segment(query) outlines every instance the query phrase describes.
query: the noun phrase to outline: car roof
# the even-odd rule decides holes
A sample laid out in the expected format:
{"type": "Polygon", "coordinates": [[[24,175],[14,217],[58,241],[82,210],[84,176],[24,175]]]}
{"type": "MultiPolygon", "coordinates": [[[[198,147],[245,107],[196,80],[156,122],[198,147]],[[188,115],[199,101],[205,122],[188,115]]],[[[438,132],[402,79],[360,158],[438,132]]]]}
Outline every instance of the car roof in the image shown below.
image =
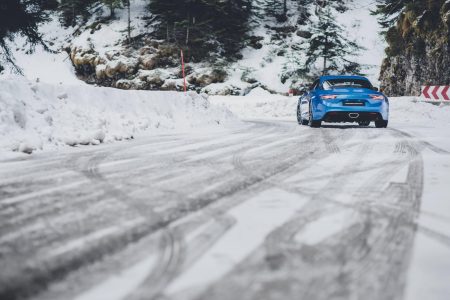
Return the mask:
{"type": "Polygon", "coordinates": [[[328,75],[326,76],[320,76],[319,78],[321,82],[328,80],[339,79],[356,79],[370,81],[365,77],[361,76],[349,75],[328,75]]]}

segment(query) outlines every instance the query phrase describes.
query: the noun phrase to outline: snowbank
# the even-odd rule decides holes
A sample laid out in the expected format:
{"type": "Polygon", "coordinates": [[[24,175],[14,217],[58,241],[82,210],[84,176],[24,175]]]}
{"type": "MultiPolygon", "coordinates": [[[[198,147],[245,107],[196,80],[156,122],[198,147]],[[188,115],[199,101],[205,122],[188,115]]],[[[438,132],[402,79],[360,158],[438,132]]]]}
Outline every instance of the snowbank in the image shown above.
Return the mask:
{"type": "Polygon", "coordinates": [[[416,97],[399,97],[399,98],[390,98],[390,114],[389,127],[398,129],[407,132],[413,136],[443,149],[450,149],[450,105],[446,104],[438,105],[434,105],[430,103],[418,102],[416,97]]]}
{"type": "Polygon", "coordinates": [[[440,126],[446,128],[450,127],[450,105],[434,105],[430,103],[420,102],[418,97],[392,97],[390,100],[390,124],[408,124],[416,126],[414,127],[427,126],[427,127],[434,126],[440,126]]]}
{"type": "Polygon", "coordinates": [[[20,78],[0,80],[0,151],[5,150],[27,152],[31,152],[36,149],[45,149],[63,145],[94,144],[130,138],[139,133],[161,130],[175,130],[184,131],[194,128],[214,128],[239,122],[228,109],[211,106],[205,94],[201,96],[195,93],[160,92],[138,91],[125,91],[116,89],[95,87],[84,85],[56,85],[41,83],[33,83],[20,78]]]}
{"type": "Polygon", "coordinates": [[[262,88],[255,88],[250,93],[245,96],[211,96],[210,99],[211,103],[227,108],[235,114],[244,119],[253,118],[295,118],[297,101],[299,97],[289,97],[275,94],[271,94],[262,88]]]}

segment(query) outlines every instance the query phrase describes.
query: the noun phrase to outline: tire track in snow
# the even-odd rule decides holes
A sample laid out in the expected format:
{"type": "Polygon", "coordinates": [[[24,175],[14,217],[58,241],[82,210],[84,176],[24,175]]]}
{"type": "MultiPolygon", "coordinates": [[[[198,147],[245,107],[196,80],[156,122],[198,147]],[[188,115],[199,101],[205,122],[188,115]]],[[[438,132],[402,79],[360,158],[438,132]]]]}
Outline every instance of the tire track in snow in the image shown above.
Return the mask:
{"type": "MultiPolygon", "coordinates": [[[[207,168],[218,170],[209,183],[218,183],[210,190],[193,194],[190,198],[174,194],[173,199],[182,198],[179,211],[153,211],[157,218],[162,218],[161,222],[149,224],[145,221],[140,225],[120,231],[103,240],[96,241],[82,250],[85,260],[75,261],[83,257],[75,253],[76,258],[57,262],[50,262],[46,271],[39,270],[39,266],[32,267],[27,279],[21,279],[23,283],[32,282],[32,293],[42,290],[46,285],[54,282],[56,277],[63,278],[76,269],[81,270],[90,263],[100,264],[107,256],[116,255],[130,245],[160,234],[157,239],[161,248],[156,253],[157,263],[141,274],[141,283],[131,295],[129,290],[126,295],[133,299],[162,297],[165,288],[177,274],[184,272],[232,227],[235,220],[227,218],[227,211],[243,200],[259,193],[268,187],[274,187],[291,192],[294,188],[303,197],[307,197],[301,188],[309,185],[310,181],[297,181],[284,185],[285,179],[299,172],[307,172],[316,159],[323,159],[330,155],[338,156],[353,146],[346,143],[355,139],[347,135],[367,131],[345,130],[336,135],[329,129],[329,134],[339,150],[334,147],[328,149],[324,143],[328,137],[322,138],[321,144],[309,148],[299,149],[303,141],[307,140],[308,135],[299,135],[299,142],[292,141],[292,128],[283,124],[276,124],[278,130],[265,130],[275,124],[270,122],[261,122],[252,129],[260,134],[261,140],[238,141],[244,143],[242,148],[231,147],[221,153],[219,145],[211,147],[199,147],[197,151],[205,153],[205,158],[194,162],[190,161],[187,154],[185,159],[178,161],[187,168],[195,167],[195,163],[205,163],[207,168]],[[277,132],[287,145],[280,147],[280,142],[264,147],[267,140],[263,137],[277,132]],[[319,150],[310,162],[303,160],[302,155],[307,155],[313,149],[319,150]],[[210,220],[216,220],[212,229],[200,227],[210,220]],[[230,171],[221,177],[230,176],[233,178],[220,178],[220,172],[230,171]],[[248,155],[248,153],[258,153],[258,157],[248,155]],[[232,153],[243,150],[243,155],[232,153]],[[185,218],[190,221],[177,223],[185,218]],[[233,175],[237,169],[239,176],[233,175]],[[59,273],[58,268],[66,268],[59,273]],[[197,237],[189,240],[192,234],[197,237]],[[195,235],[196,230],[202,232],[195,235]],[[31,280],[33,276],[38,282],[31,280]]],[[[123,171],[123,179],[131,174],[122,168],[105,168],[101,166],[117,157],[123,157],[114,152],[108,152],[104,158],[101,154],[81,155],[73,160],[73,164],[81,163],[79,170],[84,172],[85,177],[93,180],[93,186],[106,188],[109,197],[114,196],[115,201],[125,201],[131,206],[135,216],[140,216],[147,210],[151,211],[158,207],[145,202],[144,194],[139,191],[134,191],[117,186],[117,180],[113,180],[107,175],[123,171]],[[110,187],[122,190],[123,196],[110,187]]],[[[343,240],[352,238],[356,241],[364,236],[364,231],[356,225],[328,238],[314,247],[304,248],[302,253],[295,252],[298,245],[291,242],[293,236],[305,225],[291,224],[291,229],[282,225],[283,230],[268,235],[275,240],[280,236],[287,235],[280,240],[287,241],[284,247],[295,246],[287,250],[288,258],[296,254],[308,258],[308,253],[316,253],[316,263],[335,258],[329,255],[337,246],[325,248],[341,236],[343,240]],[[319,256],[323,249],[329,249],[319,256]]],[[[307,224],[331,213],[336,207],[340,209],[348,208],[349,204],[345,203],[341,205],[332,199],[333,195],[317,199],[316,207],[310,206],[303,216],[302,221],[307,224]]],[[[238,295],[240,299],[253,299],[258,295],[263,299],[278,299],[273,294],[251,290],[238,295]]],[[[284,267],[277,269],[277,251],[271,250],[274,255],[268,255],[266,261],[280,277],[284,267]]],[[[247,288],[253,283],[240,275],[252,259],[249,259],[234,270],[247,288]]],[[[191,187],[202,190],[201,181],[209,176],[193,176],[197,181],[191,187]]],[[[165,170],[165,177],[153,177],[156,183],[162,183],[171,176],[171,171],[165,170]]],[[[291,282],[282,283],[275,281],[269,283],[275,292],[280,290],[276,285],[287,287],[291,282]]],[[[163,201],[170,191],[163,189],[162,194],[146,198],[152,202],[160,196],[163,201]]],[[[139,174],[144,175],[158,165],[167,169],[170,164],[157,164],[148,169],[142,168],[139,174]]],[[[309,295],[308,286],[300,286],[296,295],[309,295]]],[[[140,149],[130,149],[133,155],[142,156],[145,150],[145,145],[140,149]]],[[[362,167],[354,165],[354,178],[364,173],[362,167]]],[[[181,185],[177,178],[173,182],[167,181],[163,185],[178,184],[174,189],[175,194],[181,185]]],[[[311,285],[319,288],[327,281],[313,281],[311,285]]],[[[373,215],[382,214],[385,207],[374,209],[373,215]]],[[[361,205],[354,210],[368,210],[367,206],[361,205]]],[[[221,288],[227,287],[226,281],[218,281],[221,288]]],[[[295,279],[301,278],[298,272],[292,271],[295,279]]],[[[256,255],[264,260],[260,248],[256,255]]],[[[165,156],[157,154],[159,158],[170,158],[170,155],[165,156]]],[[[305,128],[301,133],[314,132],[305,128]]],[[[328,176],[323,179],[327,181],[334,180],[328,176]]],[[[343,273],[343,277],[350,273],[354,269],[343,273]]],[[[17,296],[25,295],[16,290],[17,296]]],[[[345,258],[345,250],[339,254],[345,258]]],[[[397,201],[394,205],[405,206],[397,201]]],[[[228,285],[230,291],[235,285],[228,285]]],[[[274,245],[274,241],[265,242],[274,245]]],[[[342,241],[336,245],[342,247],[342,241]]],[[[131,186],[127,181],[124,186],[131,186]]],[[[293,283],[293,290],[298,287],[293,283]]],[[[284,297],[290,296],[286,291],[284,297]]],[[[154,158],[145,157],[148,161],[154,158]]],[[[18,284],[17,289],[24,287],[18,284]]],[[[212,294],[206,292],[205,297],[212,294]]]]}
{"type": "MultiPolygon", "coordinates": [[[[129,239],[126,238],[127,234],[124,236],[118,236],[112,244],[115,244],[114,247],[108,246],[109,241],[105,241],[107,245],[93,245],[88,249],[84,249],[67,262],[62,262],[51,264],[46,271],[39,270],[39,266],[35,269],[31,269],[27,277],[20,280],[16,281],[14,285],[9,285],[7,289],[2,291],[3,295],[7,295],[11,298],[21,296],[40,288],[45,287],[51,280],[54,276],[51,274],[58,274],[58,277],[62,277],[66,275],[69,270],[79,268],[85,263],[95,261],[97,261],[107,253],[115,252],[128,243],[129,243],[129,239]],[[20,286],[27,286],[29,290],[19,291],[20,286]]],[[[150,228],[147,226],[142,226],[145,228],[137,229],[138,233],[128,232],[132,237],[132,240],[138,240],[147,233],[165,226],[165,224],[158,224],[150,228]]],[[[239,190],[244,189],[253,184],[253,182],[247,182],[244,184],[237,184],[239,185],[213,196],[218,199],[225,196],[230,193],[234,193],[239,190]]],[[[93,179],[97,177],[93,168],[88,168],[85,175],[93,176],[93,179]]],[[[177,218],[173,218],[173,220],[169,220],[166,224],[168,224],[177,218]]],[[[206,204],[212,199],[207,199],[206,204]]],[[[109,196],[117,196],[116,194],[112,194],[109,196]]],[[[185,213],[191,212],[191,208],[185,213]]],[[[106,155],[103,152],[100,156],[106,155]]],[[[138,211],[142,212],[141,207],[138,211]]],[[[198,209],[202,208],[198,205],[198,209]]]]}
{"type": "MultiPolygon", "coordinates": [[[[276,269],[275,265],[281,261],[282,257],[278,255],[277,250],[272,253],[269,249],[267,256],[266,254],[265,259],[269,265],[271,265],[276,269]]],[[[306,155],[310,149],[306,148],[303,157],[300,152],[300,156],[308,162],[308,158],[313,159],[310,157],[319,158],[323,158],[328,152],[328,156],[336,152],[333,151],[328,151],[322,152],[320,151],[316,152],[317,156],[311,155],[313,153],[309,153],[310,155],[306,155]]],[[[270,245],[275,245],[280,242],[279,236],[282,233],[289,235],[286,225],[283,225],[280,230],[275,230],[276,234],[273,232],[270,234],[268,239],[271,240],[270,236],[271,237],[276,237],[276,241],[270,242],[270,245]]],[[[305,161],[301,159],[296,161],[296,163],[290,162],[288,165],[292,166],[295,171],[304,171],[303,168],[300,170],[294,168],[298,165],[304,166],[305,161]]],[[[250,170],[259,170],[255,167],[247,167],[240,161],[240,167],[241,171],[253,173],[255,172],[250,170]]],[[[236,295],[239,295],[238,298],[245,299],[245,291],[236,291],[236,295]]],[[[218,296],[215,294],[213,296],[207,292],[201,298],[209,299],[218,296]]],[[[311,201],[306,204],[305,209],[307,212],[309,207],[318,203],[318,202],[311,201]]],[[[282,189],[284,188],[283,184],[279,184],[281,180],[276,180],[277,183],[273,185],[282,189]]],[[[227,293],[224,299],[228,299],[230,297],[234,297],[227,293]]],[[[320,209],[315,212],[320,214],[323,213],[320,209]]],[[[284,172],[279,174],[283,177],[286,177],[284,172]]],[[[298,220],[298,215],[292,219],[294,220],[298,220]]],[[[325,139],[321,139],[322,144],[325,143],[325,139]]],[[[233,291],[234,286],[227,290],[233,291]]],[[[284,171],[289,170],[289,171],[285,173],[289,173],[292,169],[287,169],[284,171]]],[[[286,224],[292,225],[294,222],[288,223],[286,224]]],[[[221,285],[222,281],[216,284],[221,285]]],[[[342,132],[345,134],[348,132],[344,131],[342,132]]],[[[315,215],[311,213],[310,217],[315,215]]],[[[294,151],[298,147],[294,147],[294,151]]],[[[282,151],[282,153],[286,153],[286,151],[282,151]]],[[[235,275],[239,278],[241,276],[235,275]]],[[[293,230],[297,232],[297,229],[293,230]]],[[[295,157],[295,153],[293,156],[295,157]]],[[[321,205],[318,206],[321,207],[321,205]]]]}
{"type": "MultiPolygon", "coordinates": [[[[165,284],[166,284],[170,281],[170,277],[173,277],[173,274],[177,273],[172,268],[176,268],[176,264],[171,267],[167,267],[165,268],[165,272],[160,273],[162,272],[156,271],[156,275],[152,275],[151,278],[159,278],[159,282],[163,281],[164,283],[164,280],[161,280],[161,277],[167,277],[168,275],[166,274],[169,274],[169,278],[165,280],[165,284]]],[[[149,296],[149,291],[151,296],[152,295],[156,296],[158,290],[162,290],[162,286],[155,286],[154,280],[147,280],[146,288],[147,292],[146,295],[149,296]],[[149,284],[153,288],[147,288],[149,284]]],[[[210,236],[210,238],[217,238],[219,237],[210,236]]],[[[207,207],[202,210],[208,210],[208,207],[207,207]]],[[[202,248],[206,248],[208,247],[204,247],[202,248]]],[[[195,246],[194,249],[196,248],[195,246]]]]}
{"type": "MultiPolygon", "coordinates": [[[[157,290],[162,290],[163,286],[169,282],[176,272],[177,267],[180,263],[171,264],[171,261],[173,261],[172,256],[168,256],[171,258],[168,262],[164,259],[157,260],[163,262],[157,268],[161,269],[161,267],[164,271],[165,272],[159,271],[158,270],[150,277],[153,278],[158,278],[158,284],[155,284],[155,280],[147,280],[147,282],[151,283],[152,289],[151,288],[152,293],[150,294],[155,295],[157,295],[157,290]],[[167,279],[162,279],[162,278],[166,278],[167,279]],[[162,267],[160,266],[163,265],[162,267]]],[[[169,243],[169,253],[174,247],[174,243],[169,243]]],[[[163,254],[167,253],[167,250],[166,250],[162,252],[163,254]]]]}
{"type": "MultiPolygon", "coordinates": [[[[330,280],[326,278],[322,279],[323,275],[328,273],[312,272],[317,274],[319,281],[315,280],[304,284],[298,284],[299,278],[297,274],[295,277],[291,277],[292,281],[284,280],[285,278],[281,281],[271,281],[270,284],[271,289],[259,289],[256,291],[250,286],[248,284],[244,287],[237,289],[236,282],[234,285],[232,280],[227,282],[226,280],[217,284],[221,289],[232,290],[236,291],[236,295],[238,294],[240,299],[253,299],[257,298],[262,299],[278,299],[277,288],[275,288],[278,282],[280,283],[280,288],[284,286],[286,291],[293,292],[297,297],[301,297],[307,299],[329,299],[331,293],[342,295],[347,295],[349,298],[352,291],[352,285],[349,285],[351,281],[349,277],[350,272],[343,268],[341,272],[337,274],[337,279],[340,283],[341,288],[335,289],[326,288],[326,286],[333,286],[333,278],[330,280]],[[249,290],[249,294],[245,293],[249,290]]],[[[361,232],[357,227],[353,226],[350,229],[339,233],[338,235],[332,236],[318,245],[318,249],[314,251],[312,247],[306,247],[304,255],[307,257],[316,257],[313,261],[320,262],[327,259],[327,255],[313,255],[313,253],[329,253],[333,259],[333,255],[339,247],[350,248],[349,249],[357,245],[362,242],[368,233],[367,228],[363,226],[361,232]],[[331,247],[330,246],[328,251],[322,252],[327,248],[320,250],[319,249],[323,248],[326,243],[330,243],[333,239],[338,240],[338,244],[331,247]],[[349,246],[348,247],[344,247],[346,241],[350,241],[349,246]],[[345,232],[354,232],[351,235],[345,234],[345,232]],[[354,229],[358,229],[355,233],[354,229]],[[340,240],[344,237],[344,241],[340,240]]],[[[288,254],[286,259],[279,255],[279,251],[268,251],[266,256],[261,254],[261,251],[251,255],[253,257],[257,256],[259,260],[265,259],[267,265],[271,266],[273,273],[278,274],[283,271],[282,267],[280,271],[277,267],[285,261],[292,265],[294,257],[302,256],[301,252],[298,252],[296,247],[290,248],[288,247],[293,243],[289,243],[289,239],[298,232],[297,228],[288,223],[291,227],[290,230],[283,231],[281,228],[269,235],[275,239],[270,243],[273,245],[279,245],[279,240],[277,240],[278,234],[282,233],[286,234],[287,245],[284,246],[288,254]]],[[[215,293],[213,288],[209,293],[206,293],[202,299],[214,298],[219,299],[227,299],[230,294],[224,295],[219,293],[215,293]]],[[[318,208],[309,213],[305,213],[305,217],[317,218],[322,213],[323,207],[318,206],[318,208]]],[[[337,257],[345,260],[347,256],[351,258],[354,252],[348,252],[348,255],[343,249],[337,257]]],[[[247,282],[243,274],[242,275],[234,274],[227,277],[229,278],[240,278],[240,282],[247,282]]],[[[302,266],[296,265],[288,269],[292,270],[292,276],[294,276],[295,272],[292,268],[300,270],[302,266]]],[[[419,178],[421,176],[420,167],[414,171],[411,171],[410,174],[418,174],[419,178]]],[[[326,196],[323,202],[324,205],[332,203],[327,201],[326,196]]],[[[284,298],[289,298],[289,293],[283,292],[284,298]]],[[[343,261],[343,266],[351,264],[350,260],[347,262],[343,261]]],[[[306,224],[311,221],[303,219],[303,224],[306,224]]],[[[243,271],[247,269],[242,265],[239,269],[243,271]]],[[[314,270],[314,266],[309,266],[307,270],[314,270]]],[[[316,202],[311,201],[305,209],[316,202]]],[[[262,269],[257,274],[266,274],[262,269]]],[[[400,269],[399,273],[404,274],[404,270],[400,269]]],[[[371,245],[368,240],[365,244],[371,245]]],[[[407,181],[413,181],[410,177],[407,181]]],[[[404,201],[410,203],[410,199],[404,201]]],[[[356,212],[358,212],[358,207],[356,207],[356,212]]],[[[367,295],[367,290],[365,290],[365,295],[367,295]]],[[[408,163],[407,159],[404,163],[408,163]]],[[[355,265],[359,265],[357,261],[355,265]]],[[[417,196],[420,193],[416,193],[417,196]]],[[[339,203],[335,203],[335,204],[339,205],[339,203]]],[[[347,207],[349,205],[343,205],[347,207]]],[[[253,266],[253,271],[255,266],[253,266]]]]}
{"type": "MultiPolygon", "coordinates": [[[[338,294],[347,293],[348,297],[364,297],[370,299],[400,299],[403,290],[406,271],[409,260],[409,256],[415,232],[413,221],[418,212],[418,203],[420,203],[420,197],[423,173],[421,160],[414,159],[410,165],[406,184],[391,183],[386,190],[376,193],[367,193],[367,183],[359,189],[365,192],[370,198],[358,201],[365,204],[361,207],[356,202],[357,212],[362,217],[359,226],[336,238],[336,243],[333,248],[343,248],[342,257],[346,257],[344,272],[348,282],[355,282],[350,287],[336,286],[338,294]],[[391,212],[379,211],[376,207],[376,202],[387,198],[398,199],[398,203],[403,203],[404,210],[396,214],[391,212]],[[368,290],[377,291],[368,294],[368,290]]],[[[375,180],[390,180],[392,168],[380,171],[375,180]]],[[[415,157],[418,153],[414,147],[407,147],[410,156],[415,157]]],[[[320,284],[314,288],[321,288],[325,284],[320,284]]],[[[409,159],[403,162],[409,164],[409,159]]],[[[309,293],[313,293],[312,288],[309,293]]]]}
{"type": "MultiPolygon", "coordinates": [[[[44,206],[48,207],[47,213],[35,214],[34,215],[39,217],[48,216],[48,214],[52,213],[52,210],[55,206],[55,200],[60,200],[59,196],[52,200],[52,197],[47,197],[42,201],[30,203],[35,205],[39,204],[38,208],[31,207],[26,203],[28,207],[27,210],[31,210],[35,211],[38,210],[43,211],[42,207],[44,206]],[[46,206],[44,201],[48,200],[52,201],[46,206]]],[[[75,166],[80,163],[76,160],[86,156],[82,155],[75,155],[72,159],[72,163],[70,159],[65,165],[64,167],[74,168],[70,166],[75,166]]],[[[4,220],[8,220],[10,224],[15,222],[13,220],[18,208],[11,209],[10,207],[9,212],[10,210],[9,216],[5,216],[4,220]]],[[[112,153],[116,154],[121,151],[116,151],[108,153],[109,152],[100,151],[98,156],[104,156],[104,158],[111,155],[112,153]]],[[[138,143],[138,144],[131,147],[131,149],[135,149],[141,147],[142,147],[142,143],[138,143]]],[[[47,190],[42,192],[43,194],[52,193],[54,190],[47,190]]],[[[161,163],[158,163],[149,167],[149,169],[154,168],[154,169],[161,163]]],[[[21,194],[20,196],[23,198],[26,198],[34,195],[28,195],[21,194]]],[[[2,214],[6,213],[8,209],[2,210],[2,214]]],[[[22,214],[20,219],[23,221],[25,219],[22,214]]],[[[126,150],[129,151],[130,147],[127,146],[126,150]]],[[[60,186],[55,189],[65,188],[60,186]]],[[[58,173],[53,177],[58,177],[59,175],[58,173]]],[[[83,204],[78,202],[79,198],[75,200],[80,204],[83,204]]],[[[161,146],[161,143],[156,143],[159,146],[161,146]]],[[[167,141],[162,143],[167,145],[167,141]]],[[[182,143],[184,147],[187,143],[182,143]]],[[[156,145],[152,142],[151,146],[156,145]]],[[[17,200],[13,198],[10,201],[17,200]]],[[[241,131],[247,135],[248,133],[241,131]]],[[[71,174],[74,174],[71,169],[71,174]]],[[[177,140],[176,143],[180,143],[177,140]]],[[[191,141],[190,143],[196,143],[191,141]]],[[[122,176],[124,174],[119,174],[122,176]]]]}

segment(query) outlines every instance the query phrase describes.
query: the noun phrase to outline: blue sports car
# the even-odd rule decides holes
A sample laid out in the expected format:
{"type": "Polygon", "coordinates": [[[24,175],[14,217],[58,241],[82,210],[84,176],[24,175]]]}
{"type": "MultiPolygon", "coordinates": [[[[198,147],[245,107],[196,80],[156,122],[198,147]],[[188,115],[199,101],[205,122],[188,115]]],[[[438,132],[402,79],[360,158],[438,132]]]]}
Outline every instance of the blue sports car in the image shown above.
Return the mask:
{"type": "Polygon", "coordinates": [[[355,122],[362,126],[369,126],[370,122],[374,121],[377,128],[386,128],[388,124],[389,106],[389,101],[387,97],[376,88],[375,89],[367,78],[359,76],[322,76],[313,83],[309,90],[304,90],[302,95],[299,100],[297,108],[297,119],[299,124],[306,125],[313,127],[320,127],[323,122],[339,123],[340,122],[355,122]]]}

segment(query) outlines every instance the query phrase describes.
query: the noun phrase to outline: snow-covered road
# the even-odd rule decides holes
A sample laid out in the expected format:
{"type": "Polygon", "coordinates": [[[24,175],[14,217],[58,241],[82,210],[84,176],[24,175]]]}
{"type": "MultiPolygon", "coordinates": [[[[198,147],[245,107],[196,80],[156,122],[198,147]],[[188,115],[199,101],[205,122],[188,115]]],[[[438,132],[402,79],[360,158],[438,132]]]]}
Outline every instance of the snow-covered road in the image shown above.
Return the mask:
{"type": "Polygon", "coordinates": [[[81,300],[108,299],[343,299],[425,299],[443,299],[449,295],[448,278],[450,263],[450,232],[445,232],[450,223],[449,211],[422,210],[425,201],[443,197],[446,190],[445,179],[436,178],[450,166],[450,151],[397,128],[380,129],[345,126],[330,126],[319,129],[298,126],[294,121],[253,120],[238,129],[192,134],[159,134],[119,143],[40,153],[0,162],[0,299],[74,299],[81,300]],[[429,271],[420,266],[437,261],[444,274],[432,267],[429,271]],[[435,281],[421,280],[424,274],[435,281]],[[424,244],[415,243],[419,234],[424,244]]]}

